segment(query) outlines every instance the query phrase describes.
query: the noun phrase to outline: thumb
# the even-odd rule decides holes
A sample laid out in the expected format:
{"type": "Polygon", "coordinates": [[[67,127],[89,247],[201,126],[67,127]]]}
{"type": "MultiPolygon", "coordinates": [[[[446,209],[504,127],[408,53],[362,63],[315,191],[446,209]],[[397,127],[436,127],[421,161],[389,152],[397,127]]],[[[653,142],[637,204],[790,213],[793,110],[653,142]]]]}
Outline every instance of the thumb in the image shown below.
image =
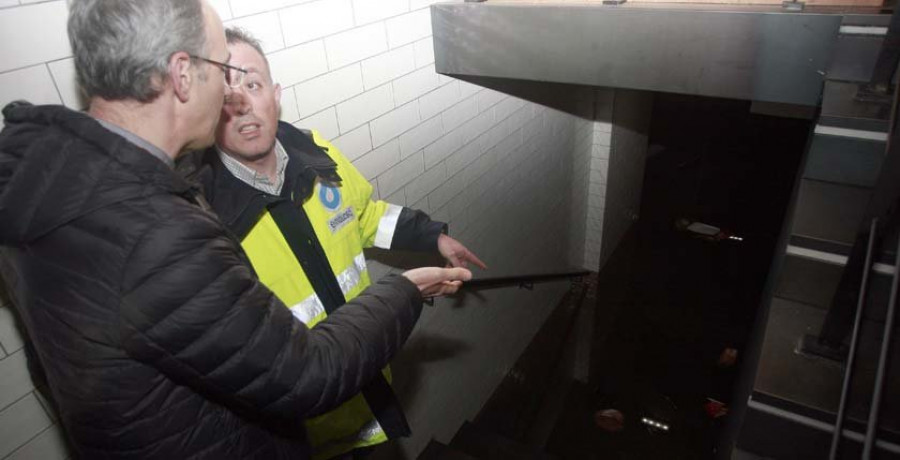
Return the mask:
{"type": "Polygon", "coordinates": [[[465,281],[471,279],[472,275],[470,271],[464,268],[457,267],[453,268],[423,267],[409,270],[401,274],[417,285],[420,290],[424,290],[432,286],[446,282],[457,281],[465,281]]]}
{"type": "Polygon", "coordinates": [[[447,274],[446,281],[469,281],[472,277],[472,272],[466,268],[462,267],[455,267],[451,268],[444,269],[447,274]]]}

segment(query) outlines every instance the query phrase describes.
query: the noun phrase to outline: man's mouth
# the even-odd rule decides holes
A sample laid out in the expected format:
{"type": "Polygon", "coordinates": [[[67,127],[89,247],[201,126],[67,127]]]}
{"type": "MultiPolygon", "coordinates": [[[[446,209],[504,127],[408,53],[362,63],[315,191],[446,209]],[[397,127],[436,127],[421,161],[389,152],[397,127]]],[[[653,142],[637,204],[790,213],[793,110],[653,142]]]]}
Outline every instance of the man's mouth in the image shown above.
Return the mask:
{"type": "Polygon", "coordinates": [[[247,136],[253,135],[257,134],[260,130],[260,125],[255,123],[248,123],[250,124],[241,125],[238,130],[239,134],[247,136]]]}

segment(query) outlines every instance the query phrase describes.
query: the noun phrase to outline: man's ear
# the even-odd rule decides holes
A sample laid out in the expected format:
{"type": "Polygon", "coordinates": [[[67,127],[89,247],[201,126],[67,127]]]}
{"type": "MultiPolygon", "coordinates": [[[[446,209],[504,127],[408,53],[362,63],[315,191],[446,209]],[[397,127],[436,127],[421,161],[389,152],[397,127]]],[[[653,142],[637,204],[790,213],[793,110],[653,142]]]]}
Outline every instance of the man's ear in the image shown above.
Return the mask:
{"type": "Polygon", "coordinates": [[[183,103],[188,101],[191,87],[193,83],[193,76],[191,72],[191,68],[193,62],[188,53],[181,51],[173,54],[169,59],[168,72],[168,76],[176,96],[183,103]]]}

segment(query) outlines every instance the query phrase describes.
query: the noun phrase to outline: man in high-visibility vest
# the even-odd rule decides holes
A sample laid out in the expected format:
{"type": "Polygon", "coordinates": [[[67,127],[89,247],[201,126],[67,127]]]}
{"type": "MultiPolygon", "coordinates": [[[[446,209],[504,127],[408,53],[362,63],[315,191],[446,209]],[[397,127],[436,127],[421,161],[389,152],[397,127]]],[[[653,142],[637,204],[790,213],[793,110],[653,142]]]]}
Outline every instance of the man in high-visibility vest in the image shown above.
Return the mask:
{"type": "MultiPolygon", "coordinates": [[[[204,152],[197,176],[212,207],[240,241],[259,277],[291,310],[297,318],[312,327],[371,284],[362,248],[371,247],[439,252],[454,266],[475,265],[485,269],[484,263],[459,242],[446,235],[446,224],[433,221],[423,212],[370,199],[374,188],[338,150],[314,131],[304,131],[279,121],[281,87],[273,82],[269,66],[258,41],[239,29],[226,30],[231,65],[244,70],[236,95],[223,112],[217,129],[216,146],[204,152]]],[[[408,425],[388,382],[389,373],[388,368],[352,399],[330,413],[308,420],[307,429],[316,459],[347,458],[364,455],[372,446],[409,433],[408,425]]]]}

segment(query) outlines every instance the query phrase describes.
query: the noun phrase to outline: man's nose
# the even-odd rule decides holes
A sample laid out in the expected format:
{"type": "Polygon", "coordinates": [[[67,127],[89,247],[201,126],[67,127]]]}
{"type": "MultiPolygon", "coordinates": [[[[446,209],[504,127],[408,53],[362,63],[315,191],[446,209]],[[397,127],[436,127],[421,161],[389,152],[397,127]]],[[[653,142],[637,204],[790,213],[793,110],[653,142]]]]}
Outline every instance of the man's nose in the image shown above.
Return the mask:
{"type": "Polygon", "coordinates": [[[230,115],[244,115],[250,112],[250,104],[243,92],[229,88],[226,92],[224,107],[230,115]]]}

